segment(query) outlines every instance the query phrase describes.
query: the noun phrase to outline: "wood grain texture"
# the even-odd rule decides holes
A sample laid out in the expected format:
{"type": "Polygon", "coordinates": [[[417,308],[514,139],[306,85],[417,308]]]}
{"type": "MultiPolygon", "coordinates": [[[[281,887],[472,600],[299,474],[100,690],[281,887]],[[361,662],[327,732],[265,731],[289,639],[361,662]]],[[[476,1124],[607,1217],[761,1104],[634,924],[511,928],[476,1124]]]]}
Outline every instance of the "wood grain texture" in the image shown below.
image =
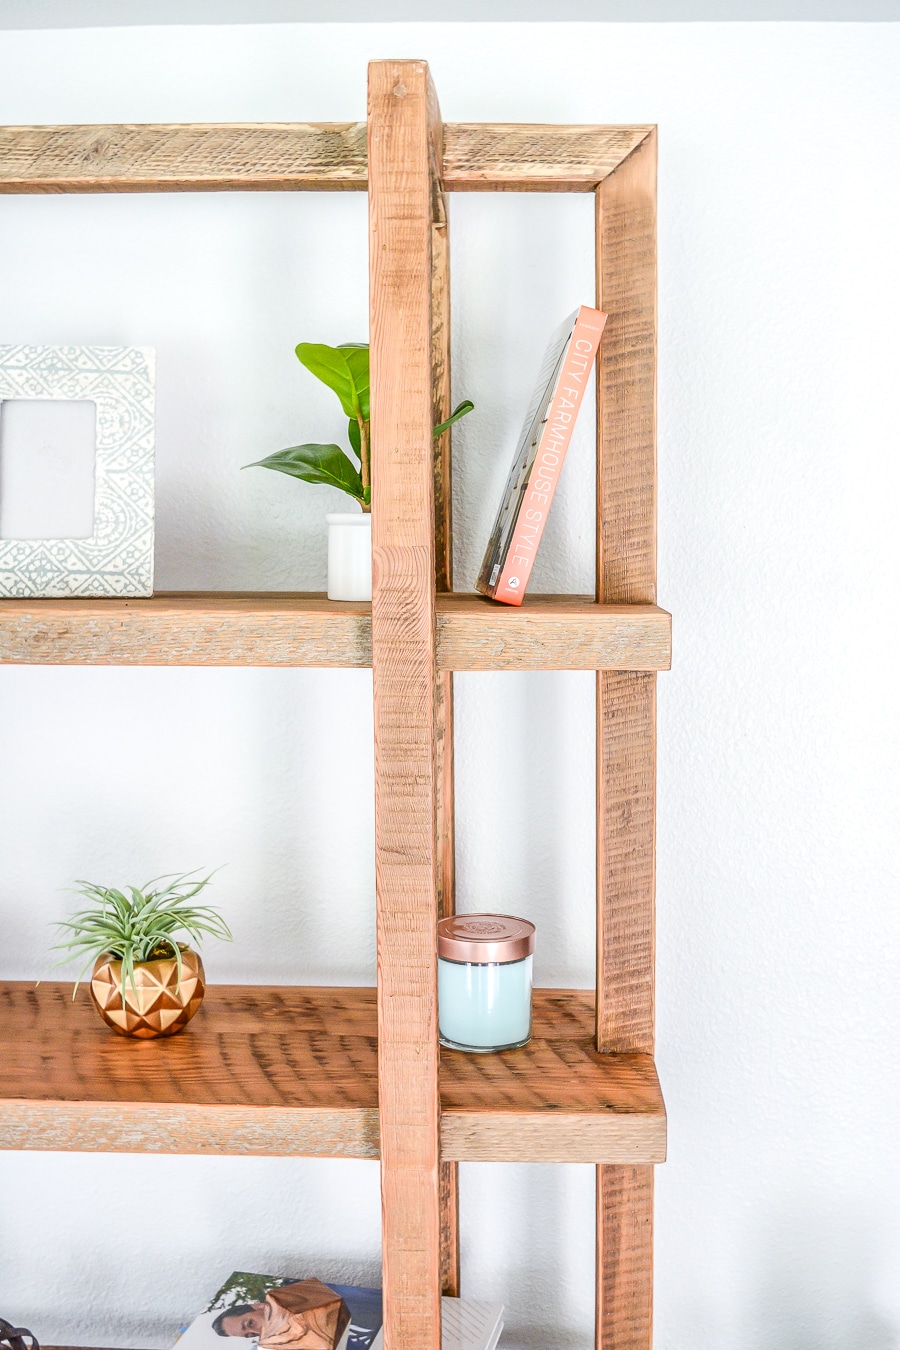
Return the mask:
{"type": "Polygon", "coordinates": [[[101,192],[208,190],[366,190],[366,124],[258,124],[94,125],[0,127],[0,193],[101,192]]]}
{"type": "MultiPolygon", "coordinates": [[[[641,1110],[624,1119],[611,1112],[571,1112],[557,1119],[551,1129],[547,1129],[547,1120],[526,1112],[518,1114],[511,1110],[495,1113],[448,1110],[442,1115],[441,1138],[444,1157],[470,1161],[565,1163],[569,1162],[594,1163],[601,1158],[613,1164],[640,1162],[646,1164],[663,1163],[666,1153],[666,1126],[664,1114],[641,1110]]],[[[649,1096],[655,1087],[650,1071],[651,1057],[632,1057],[630,1086],[635,1096],[642,1090],[649,1096]]]]}
{"type": "Polygon", "coordinates": [[[350,1158],[379,1158],[378,1108],[348,1110],[319,1108],[154,1105],[146,1103],[68,1103],[50,1108],[43,1104],[10,1100],[0,1105],[0,1149],[21,1150],[256,1156],[350,1158]]]}
{"type": "Polygon", "coordinates": [[[435,844],[437,860],[437,909],[439,917],[447,917],[455,912],[454,774],[453,731],[453,676],[451,672],[436,670],[434,698],[435,764],[435,844]]]}
{"type": "Polygon", "coordinates": [[[442,1144],[445,1156],[464,1160],[557,1161],[661,1162],[665,1158],[666,1136],[665,1108],[652,1059],[645,1055],[618,1056],[598,1053],[594,1044],[594,1001],[591,991],[534,990],[534,1036],[526,1048],[489,1055],[471,1055],[444,1049],[441,1056],[442,1144]]]}
{"type": "Polygon", "coordinates": [[[597,605],[591,597],[527,595],[521,607],[502,605],[480,595],[456,595],[437,598],[437,647],[439,667],[457,670],[553,669],[667,669],[671,662],[671,615],[653,605],[597,605]]]}
{"type": "MultiPolygon", "coordinates": [[[[453,770],[453,676],[450,670],[437,670],[435,688],[436,845],[438,857],[438,915],[443,918],[455,912],[454,785],[453,770]]],[[[448,212],[445,197],[433,181],[433,215],[431,231],[431,276],[432,280],[431,339],[432,421],[436,425],[445,420],[451,413],[450,350],[450,269],[448,212]]],[[[447,430],[433,444],[435,535],[435,586],[438,593],[452,591],[452,515],[451,430],[447,430]]],[[[458,1164],[441,1160],[439,1176],[440,1196],[440,1274],[442,1295],[459,1297],[460,1285],[458,1164]]],[[[442,145],[435,144],[436,159],[442,155],[442,145]]]]}
{"type": "Polygon", "coordinates": [[[602,672],[598,677],[598,865],[602,916],[598,928],[598,965],[602,978],[598,983],[598,1048],[620,1051],[640,1050],[652,1054],[654,1041],[655,750],[655,675],[626,672],[602,672]]]}
{"type": "MultiPolygon", "coordinates": [[[[137,1042],[117,1037],[102,1023],[83,988],[73,1003],[70,983],[0,983],[0,1149],[15,1149],[377,1158],[379,1154],[375,989],[211,986],[197,1016],[183,1033],[167,1041],[137,1042]]],[[[645,1056],[598,1055],[592,1046],[594,1001],[590,991],[536,990],[534,1040],[521,1051],[481,1057],[441,1050],[442,1148],[446,1160],[660,1161],[665,1150],[665,1112],[652,1062],[645,1056]]]]}
{"type": "Polygon", "coordinates": [[[609,315],[602,338],[598,384],[599,494],[600,526],[597,551],[599,599],[619,603],[653,603],[656,599],[656,346],[657,342],[656,197],[656,135],[654,130],[596,192],[597,302],[609,315]]]}
{"type": "MultiPolygon", "coordinates": [[[[450,267],[448,215],[444,194],[436,191],[434,202],[437,218],[432,224],[431,240],[432,260],[432,326],[431,335],[432,419],[435,426],[448,418],[451,412],[450,312],[450,267]]],[[[434,443],[433,456],[435,531],[435,582],[437,592],[450,592],[453,588],[451,429],[447,429],[434,443]]]]}
{"type": "MultiPolygon", "coordinates": [[[[12,126],[0,128],[0,193],[106,192],[208,190],[367,190],[366,124],[258,124],[147,124],[12,126]]],[[[511,124],[445,124],[443,128],[443,183],[445,190],[520,191],[593,191],[648,134],[648,126],[609,127],[511,124]]]]}
{"type": "Polygon", "coordinates": [[[441,1243],[440,1248],[440,1277],[442,1296],[460,1297],[460,1242],[459,1219],[459,1171],[457,1162],[447,1160],[442,1123],[442,1157],[439,1174],[441,1243]]]}
{"type": "MultiPolygon", "coordinates": [[[[455,912],[454,780],[453,775],[453,692],[452,667],[443,666],[439,656],[441,619],[436,617],[436,671],[434,724],[435,734],[436,836],[438,856],[438,915],[443,918],[455,912]]],[[[431,417],[435,426],[450,415],[450,293],[448,219],[445,199],[433,181],[431,244],[431,417]]],[[[440,614],[440,606],[455,603],[451,595],[453,578],[451,429],[432,442],[436,614],[440,614]]]]}
{"type": "Polygon", "coordinates": [[[649,126],[603,126],[496,124],[444,124],[443,182],[447,190],[591,192],[653,131],[649,126]]]}
{"type": "MultiPolygon", "coordinates": [[[[603,602],[653,604],[656,592],[656,140],[651,134],[597,193],[597,300],[609,313],[601,347],[598,388],[598,595],[603,602]]],[[[654,1035],[655,747],[655,676],[650,673],[603,671],[598,677],[598,1049],[652,1052],[654,1035]]]]}
{"type": "Polygon", "coordinates": [[[439,860],[436,844],[434,506],[432,426],[431,239],[433,218],[435,136],[439,115],[425,62],[371,62],[369,69],[370,342],[373,479],[373,674],[375,709],[375,803],[383,1291],[385,1350],[440,1350],[440,1221],[436,934],[439,860]]]}
{"type": "Polygon", "coordinates": [[[73,1003],[71,983],[0,984],[0,1148],[255,1154],[374,1158],[378,1156],[377,1044],[373,990],[212,986],[190,1027],[172,1040],[140,1042],[118,1037],[103,1024],[82,987],[73,1003]]]}
{"type": "MultiPolygon", "coordinates": [[[[328,601],[323,594],[184,593],[129,600],[0,600],[0,664],[145,665],[255,665],[365,668],[372,666],[371,607],[365,603],[328,601]]],[[[654,606],[597,606],[590,597],[527,596],[522,608],[499,605],[479,595],[438,595],[436,599],[436,651],[439,670],[636,668],[665,670],[671,662],[671,618],[654,606]]]]}
{"type": "Polygon", "coordinates": [[[600,1166],[597,1170],[598,1253],[597,1293],[597,1343],[605,1350],[644,1350],[653,1344],[653,1281],[652,1277],[654,1168],[646,1166],[600,1166]]]}
{"type": "MultiPolygon", "coordinates": [[[[656,592],[656,136],[653,131],[601,185],[596,193],[597,305],[610,314],[603,337],[598,378],[598,598],[608,603],[654,603],[656,592]]],[[[598,803],[598,899],[597,1048],[602,1051],[653,1052],[654,1036],[655,764],[655,674],[604,670],[598,674],[597,705],[598,803]]],[[[597,1239],[597,1350],[649,1350],[652,1343],[653,1236],[653,1178],[647,1167],[602,1166],[598,1172],[597,1239]]]]}
{"type": "Polygon", "coordinates": [[[371,667],[371,606],[365,603],[329,601],[324,594],[162,593],[147,599],[112,599],[18,600],[0,599],[0,663],[100,665],[248,665],[352,667],[371,667]]]}

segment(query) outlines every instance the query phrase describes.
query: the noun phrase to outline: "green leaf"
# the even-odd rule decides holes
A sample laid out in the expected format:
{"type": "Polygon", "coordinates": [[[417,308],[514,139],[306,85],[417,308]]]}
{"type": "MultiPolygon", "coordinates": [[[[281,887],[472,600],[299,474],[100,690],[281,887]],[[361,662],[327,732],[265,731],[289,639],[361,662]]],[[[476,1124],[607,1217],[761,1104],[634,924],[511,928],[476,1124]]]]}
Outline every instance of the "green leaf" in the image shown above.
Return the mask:
{"type": "Polygon", "coordinates": [[[468,400],[464,400],[458,406],[449,418],[434,428],[433,437],[437,438],[454,423],[464,416],[473,411],[474,405],[472,401],[468,400]]]}
{"type": "Polygon", "coordinates": [[[355,389],[345,354],[338,349],[324,344],[300,343],[295,349],[297,357],[307,369],[336,393],[347,417],[355,416],[357,412],[357,402],[354,397],[355,389]]]}
{"type": "Polygon", "coordinates": [[[333,347],[323,344],[299,343],[295,349],[297,357],[306,368],[336,393],[347,417],[369,419],[369,360],[368,347],[361,344],[345,344],[339,347],[333,347]]]}
{"type": "Polygon", "coordinates": [[[277,452],[260,461],[242,467],[264,467],[282,472],[306,482],[335,486],[358,500],[363,500],[363,489],[359,472],[337,444],[304,444],[277,452]]]}
{"type": "Polygon", "coordinates": [[[361,458],[361,438],[359,422],[354,418],[350,418],[348,426],[348,435],[351,446],[358,458],[361,458]]]}
{"type": "Polygon", "coordinates": [[[211,906],[191,903],[210,882],[213,874],[200,878],[191,872],[157,877],[158,889],[151,890],[154,882],[147,883],[142,890],[132,886],[127,888],[128,897],[121,891],[85,882],[76,882],[76,889],[92,907],[75,912],[72,918],[57,925],[65,936],[54,948],[64,953],[57,965],[79,958],[88,960],[76,980],[76,987],[98,956],[107,954],[122,962],[123,997],[129,981],[135,993],[135,966],[149,959],[155,948],[166,945],[175,956],[179,982],[181,978],[181,948],[171,934],[180,928],[199,945],[204,934],[231,940],[232,936],[227,924],[211,906]]]}
{"type": "Polygon", "coordinates": [[[340,344],[338,350],[344,354],[355,387],[359,409],[359,414],[364,421],[370,421],[370,368],[368,344],[340,344]]]}

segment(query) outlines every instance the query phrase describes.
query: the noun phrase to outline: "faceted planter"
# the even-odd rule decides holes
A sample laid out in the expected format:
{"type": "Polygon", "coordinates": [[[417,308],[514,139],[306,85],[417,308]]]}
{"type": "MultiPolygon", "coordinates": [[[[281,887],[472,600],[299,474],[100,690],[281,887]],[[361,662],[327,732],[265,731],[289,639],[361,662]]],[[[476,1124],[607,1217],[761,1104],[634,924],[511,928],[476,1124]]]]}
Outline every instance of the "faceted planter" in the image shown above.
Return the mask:
{"type": "Polygon", "coordinates": [[[181,951],[181,981],[178,980],[178,965],[174,956],[157,959],[134,966],[134,989],[130,978],[126,981],[124,1007],[122,995],[122,962],[109,956],[101,956],[95,964],[90,985],[91,998],[100,1015],[117,1034],[145,1039],[175,1035],[185,1027],[198,1010],[205,992],[205,976],[200,956],[188,947],[181,951]]]}

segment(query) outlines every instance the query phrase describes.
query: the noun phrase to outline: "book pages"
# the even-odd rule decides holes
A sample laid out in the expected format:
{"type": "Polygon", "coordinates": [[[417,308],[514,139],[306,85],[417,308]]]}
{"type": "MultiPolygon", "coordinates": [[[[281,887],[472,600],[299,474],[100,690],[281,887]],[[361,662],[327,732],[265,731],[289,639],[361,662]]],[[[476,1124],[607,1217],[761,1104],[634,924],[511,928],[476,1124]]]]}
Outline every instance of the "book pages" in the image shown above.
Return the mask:
{"type": "Polygon", "coordinates": [[[503,1328],[504,1305],[445,1297],[442,1300],[442,1350],[494,1350],[503,1328]]]}

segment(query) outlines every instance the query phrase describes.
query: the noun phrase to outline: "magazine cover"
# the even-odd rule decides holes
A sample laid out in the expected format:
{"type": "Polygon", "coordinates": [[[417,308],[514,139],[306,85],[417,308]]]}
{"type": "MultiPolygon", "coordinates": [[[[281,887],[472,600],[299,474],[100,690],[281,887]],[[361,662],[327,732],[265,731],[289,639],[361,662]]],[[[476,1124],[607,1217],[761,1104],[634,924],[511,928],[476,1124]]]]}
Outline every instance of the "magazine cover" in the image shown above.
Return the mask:
{"type": "Polygon", "coordinates": [[[224,1342],[230,1339],[243,1343],[230,1350],[246,1350],[247,1340],[262,1350],[276,1350],[282,1346],[300,1347],[304,1350],[382,1350],[381,1290],[325,1283],[313,1278],[275,1276],[236,1271],[227,1279],[204,1313],[194,1320],[177,1341],[178,1350],[229,1350],[224,1342]]]}
{"type": "MultiPolygon", "coordinates": [[[[183,1330],[176,1344],[178,1350],[316,1350],[383,1350],[381,1290],[323,1282],[313,1277],[290,1277],[234,1272],[223,1285],[205,1311],[183,1330]],[[227,1339],[242,1343],[228,1348],[227,1339]]],[[[446,1297],[442,1299],[442,1350],[495,1350],[503,1328],[503,1305],[446,1297]]]]}

